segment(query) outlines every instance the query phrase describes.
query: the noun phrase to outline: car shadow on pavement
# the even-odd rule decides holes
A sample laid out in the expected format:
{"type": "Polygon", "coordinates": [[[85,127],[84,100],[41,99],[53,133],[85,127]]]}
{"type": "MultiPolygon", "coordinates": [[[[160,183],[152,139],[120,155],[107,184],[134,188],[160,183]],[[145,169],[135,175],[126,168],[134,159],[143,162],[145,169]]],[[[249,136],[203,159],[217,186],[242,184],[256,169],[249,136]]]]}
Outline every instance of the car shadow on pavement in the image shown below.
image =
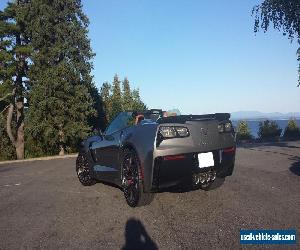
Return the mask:
{"type": "Polygon", "coordinates": [[[300,176],[300,157],[295,157],[295,162],[293,163],[292,164],[289,169],[293,174],[300,176]]]}
{"type": "Polygon", "coordinates": [[[122,191],[122,188],[119,186],[113,183],[108,182],[100,180],[97,180],[97,183],[100,183],[104,185],[112,187],[118,189],[122,191]]]}
{"type": "Polygon", "coordinates": [[[157,244],[153,241],[146,231],[141,221],[133,218],[130,218],[127,222],[125,228],[125,240],[126,240],[125,244],[122,249],[124,250],[135,249],[148,249],[152,250],[158,249],[158,248],[157,244]]]}

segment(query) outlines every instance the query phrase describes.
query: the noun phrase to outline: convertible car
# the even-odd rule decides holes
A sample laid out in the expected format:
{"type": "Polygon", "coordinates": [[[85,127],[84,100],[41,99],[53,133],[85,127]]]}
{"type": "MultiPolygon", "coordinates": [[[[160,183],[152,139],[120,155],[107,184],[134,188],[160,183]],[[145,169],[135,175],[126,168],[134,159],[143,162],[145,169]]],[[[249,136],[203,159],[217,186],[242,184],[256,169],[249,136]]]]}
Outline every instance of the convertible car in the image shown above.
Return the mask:
{"type": "Polygon", "coordinates": [[[84,185],[90,185],[95,184],[97,180],[111,183],[121,187],[128,205],[132,207],[147,205],[152,201],[154,193],[165,188],[185,183],[194,189],[201,188],[208,191],[217,177],[223,178],[232,175],[234,167],[236,147],[234,130],[228,113],[221,113],[201,115],[182,115],[165,117],[163,110],[153,109],[145,111],[132,111],[119,113],[107,128],[103,134],[96,136],[92,136],[81,142],[76,163],[76,171],[80,182],[84,185]]]}

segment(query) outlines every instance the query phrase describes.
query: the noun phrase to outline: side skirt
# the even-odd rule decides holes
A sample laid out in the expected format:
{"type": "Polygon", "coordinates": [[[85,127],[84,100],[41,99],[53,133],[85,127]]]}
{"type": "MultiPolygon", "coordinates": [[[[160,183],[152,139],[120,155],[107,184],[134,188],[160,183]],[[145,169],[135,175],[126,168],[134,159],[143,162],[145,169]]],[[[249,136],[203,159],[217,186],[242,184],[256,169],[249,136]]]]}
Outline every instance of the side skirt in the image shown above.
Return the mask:
{"type": "Polygon", "coordinates": [[[98,165],[94,165],[93,167],[93,171],[96,179],[101,180],[99,181],[104,181],[112,183],[118,185],[120,184],[120,181],[117,181],[120,179],[120,175],[118,170],[114,168],[105,166],[98,165]]]}

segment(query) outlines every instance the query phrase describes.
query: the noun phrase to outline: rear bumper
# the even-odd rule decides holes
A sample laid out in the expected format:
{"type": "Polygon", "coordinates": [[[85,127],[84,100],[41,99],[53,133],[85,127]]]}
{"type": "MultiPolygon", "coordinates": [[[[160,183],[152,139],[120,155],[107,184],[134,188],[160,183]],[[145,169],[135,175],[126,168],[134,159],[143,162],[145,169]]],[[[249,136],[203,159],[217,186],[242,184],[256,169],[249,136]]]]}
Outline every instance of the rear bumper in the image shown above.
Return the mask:
{"type": "MultiPolygon", "coordinates": [[[[159,156],[154,159],[153,175],[151,191],[157,191],[162,188],[173,186],[179,184],[183,182],[189,178],[193,172],[208,171],[208,167],[203,169],[199,168],[198,155],[199,152],[195,152],[191,153],[187,153],[178,155],[163,156],[159,156]]],[[[232,175],[234,167],[235,157],[235,147],[232,147],[224,149],[216,150],[212,150],[213,155],[214,159],[214,166],[212,167],[216,172],[218,177],[224,177],[232,175]]]]}

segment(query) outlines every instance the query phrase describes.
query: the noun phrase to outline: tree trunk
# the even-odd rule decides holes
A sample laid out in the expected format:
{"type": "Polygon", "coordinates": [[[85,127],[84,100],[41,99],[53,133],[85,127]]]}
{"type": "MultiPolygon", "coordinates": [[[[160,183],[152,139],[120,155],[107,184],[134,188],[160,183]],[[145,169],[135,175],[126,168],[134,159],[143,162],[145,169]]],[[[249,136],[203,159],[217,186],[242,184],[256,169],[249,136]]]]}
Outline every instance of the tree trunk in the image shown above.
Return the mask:
{"type": "Polygon", "coordinates": [[[64,133],[62,129],[63,126],[62,125],[58,126],[60,127],[59,134],[59,146],[60,152],[59,150],[59,155],[62,156],[65,154],[64,139],[64,133]]]}
{"type": "Polygon", "coordinates": [[[13,104],[11,103],[9,106],[7,115],[6,126],[7,133],[10,140],[13,145],[15,146],[16,142],[12,132],[12,130],[11,126],[13,114],[14,108],[13,104]]]}
{"type": "Polygon", "coordinates": [[[24,102],[25,101],[21,100],[16,103],[17,109],[17,135],[15,147],[16,149],[17,159],[24,159],[24,113],[23,115],[24,107],[24,102]]]}
{"type": "MultiPolygon", "coordinates": [[[[8,110],[6,125],[7,134],[11,142],[14,146],[16,151],[17,159],[24,159],[24,93],[25,89],[23,85],[23,77],[25,77],[27,68],[26,61],[26,56],[23,54],[15,51],[14,54],[15,58],[16,68],[14,84],[14,88],[11,94],[6,95],[5,98],[7,98],[11,96],[10,103],[8,110]],[[16,127],[14,127],[14,132],[12,129],[12,123],[14,115],[14,110],[16,113],[16,127]]],[[[23,45],[21,31],[15,33],[15,49],[23,45]]],[[[19,1],[17,1],[17,5],[20,5],[19,1]]],[[[16,25],[18,26],[18,22],[16,25]]]]}
{"type": "Polygon", "coordinates": [[[7,133],[9,138],[11,142],[14,146],[16,151],[17,159],[24,159],[24,116],[23,112],[24,104],[23,100],[21,100],[16,103],[17,113],[17,120],[16,135],[16,139],[13,134],[12,129],[12,121],[14,109],[14,105],[12,103],[9,105],[7,117],[6,126],[7,133]]]}
{"type": "Polygon", "coordinates": [[[60,146],[59,156],[61,156],[65,155],[65,152],[64,147],[65,146],[61,145],[60,146]]]}
{"type": "Polygon", "coordinates": [[[16,144],[16,149],[17,159],[24,159],[24,139],[23,142],[21,142],[16,144]]]}

